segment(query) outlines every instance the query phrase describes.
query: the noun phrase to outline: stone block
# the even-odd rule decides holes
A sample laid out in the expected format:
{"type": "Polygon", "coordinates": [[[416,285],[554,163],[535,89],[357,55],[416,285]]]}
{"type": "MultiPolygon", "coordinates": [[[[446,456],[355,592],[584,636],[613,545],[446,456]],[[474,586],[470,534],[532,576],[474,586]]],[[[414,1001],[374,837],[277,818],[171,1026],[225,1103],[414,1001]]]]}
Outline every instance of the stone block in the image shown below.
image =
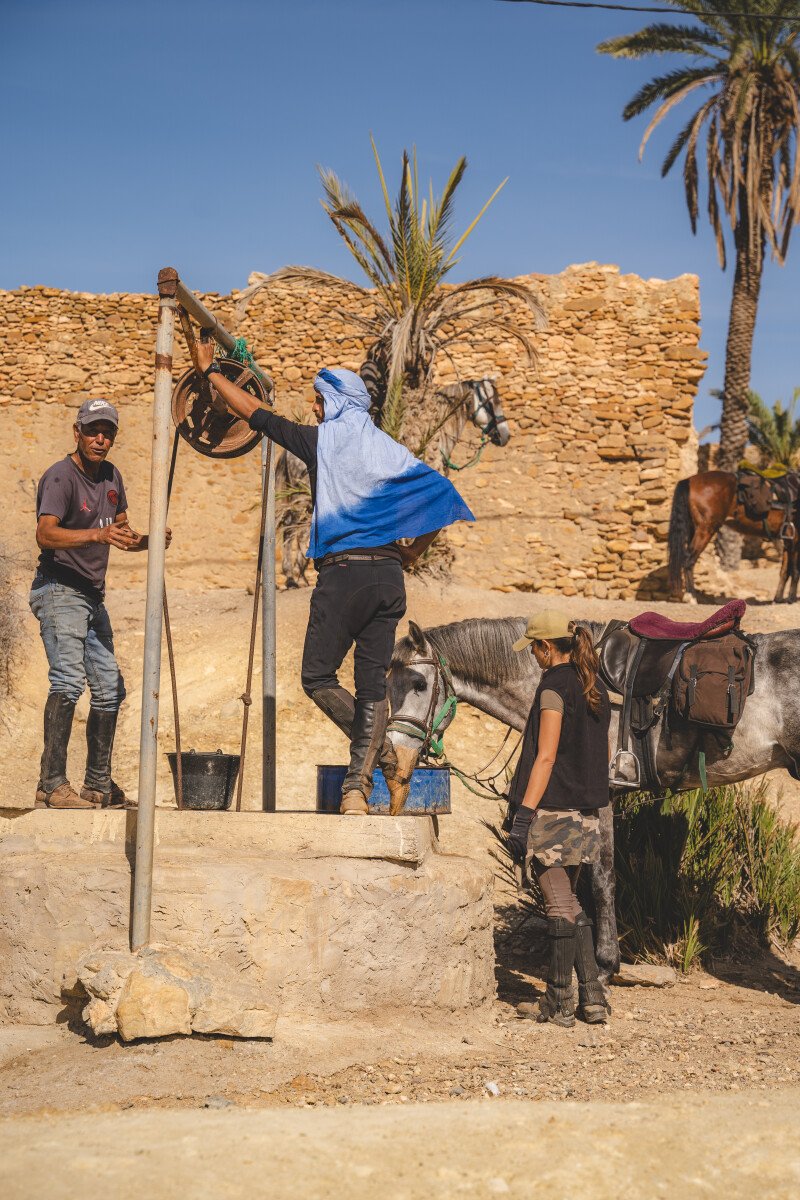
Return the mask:
{"type": "MultiPolygon", "coordinates": [[[[192,1027],[203,1032],[238,1030],[252,1037],[264,1011],[309,1016],[408,1007],[455,1010],[480,1006],[494,995],[491,866],[439,853],[431,819],[420,817],[341,817],[311,813],[197,813],[156,810],[152,939],[176,957],[139,973],[188,991],[192,1027]],[[225,989],[201,987],[209,960],[228,973],[225,989]],[[189,969],[198,956],[204,968],[189,969]]],[[[135,812],[0,811],[0,956],[5,964],[0,995],[0,1022],[50,1023],[64,1007],[73,1010],[79,978],[92,1002],[86,1017],[98,1031],[116,1027],[116,1003],[133,969],[127,945],[131,890],[131,853],[135,838],[135,812]]],[[[125,1030],[155,1026],[156,1018],[186,1024],[179,996],[171,992],[152,998],[152,985],[135,982],[125,1014],[125,1030]]]]}
{"type": "Polygon", "coordinates": [[[116,1011],[117,1026],[123,1042],[142,1038],[152,1038],[191,1033],[191,1019],[187,990],[177,983],[152,978],[135,969],[126,981],[119,999],[116,1011]]]}

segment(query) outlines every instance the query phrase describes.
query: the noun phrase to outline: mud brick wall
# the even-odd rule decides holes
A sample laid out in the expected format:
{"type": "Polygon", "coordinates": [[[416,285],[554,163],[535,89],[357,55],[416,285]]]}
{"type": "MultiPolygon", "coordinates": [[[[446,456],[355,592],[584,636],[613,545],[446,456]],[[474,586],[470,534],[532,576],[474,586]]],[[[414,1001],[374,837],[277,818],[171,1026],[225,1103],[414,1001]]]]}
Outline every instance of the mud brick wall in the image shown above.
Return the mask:
{"type": "MultiPolygon", "coordinates": [[[[539,354],[536,368],[529,368],[517,344],[500,334],[458,346],[455,365],[462,378],[494,374],[513,433],[507,448],[488,447],[477,465],[453,477],[479,521],[453,530],[456,578],[500,589],[629,598],[662,595],[669,506],[675,482],[695,469],[697,451],[691,412],[706,354],[700,350],[698,282],[693,275],[664,281],[620,274],[616,267],[590,263],[571,267],[558,276],[522,276],[537,292],[548,316],[548,329],[534,335],[539,354]]],[[[95,295],[35,287],[0,293],[0,403],[5,434],[0,463],[14,498],[5,538],[24,561],[36,557],[31,535],[36,480],[47,465],[70,448],[73,412],[87,396],[105,395],[121,408],[122,428],[113,457],[125,475],[133,521],[143,528],[147,509],[153,359],[157,302],[153,295],[95,295]]],[[[242,586],[249,578],[257,528],[259,493],[259,455],[215,464],[186,449],[180,457],[170,521],[177,535],[169,558],[172,583],[242,586]]],[[[275,376],[278,411],[290,416],[308,412],[311,377],[322,364],[357,368],[363,357],[363,336],[339,315],[339,299],[328,289],[284,284],[258,296],[240,321],[233,296],[206,295],[205,301],[231,329],[244,335],[257,357],[275,376]]],[[[119,582],[144,580],[144,557],[115,555],[113,570],[119,582]]],[[[471,428],[453,459],[466,463],[478,445],[478,433],[471,428]]],[[[176,341],[176,374],[187,365],[184,345],[176,341]]],[[[442,364],[442,383],[454,377],[453,367],[442,364]]]]}

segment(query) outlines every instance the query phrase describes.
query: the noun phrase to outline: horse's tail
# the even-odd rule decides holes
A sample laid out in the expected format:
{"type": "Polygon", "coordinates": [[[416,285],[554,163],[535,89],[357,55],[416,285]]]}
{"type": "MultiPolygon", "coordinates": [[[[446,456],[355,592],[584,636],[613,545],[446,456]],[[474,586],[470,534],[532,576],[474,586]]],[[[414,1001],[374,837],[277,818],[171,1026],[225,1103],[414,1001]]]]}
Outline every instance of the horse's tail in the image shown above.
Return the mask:
{"type": "Polygon", "coordinates": [[[668,573],[669,587],[671,595],[681,595],[683,590],[684,570],[688,556],[689,545],[694,533],[694,526],[689,507],[689,478],[679,481],[675,488],[671,510],[668,535],[668,573]]]}

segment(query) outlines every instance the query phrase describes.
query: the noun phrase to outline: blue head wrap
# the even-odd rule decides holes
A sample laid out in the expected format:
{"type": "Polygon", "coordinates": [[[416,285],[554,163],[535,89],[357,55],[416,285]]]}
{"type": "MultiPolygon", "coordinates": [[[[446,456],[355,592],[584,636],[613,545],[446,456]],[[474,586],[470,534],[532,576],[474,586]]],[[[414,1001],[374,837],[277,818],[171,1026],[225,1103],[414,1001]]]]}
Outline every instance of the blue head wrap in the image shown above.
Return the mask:
{"type": "Polygon", "coordinates": [[[399,538],[413,538],[461,520],[472,521],[476,519],[451,483],[374,425],[369,413],[371,398],[360,375],[345,369],[325,369],[320,371],[314,381],[315,390],[324,398],[324,418],[319,430],[317,453],[317,485],[308,556],[314,558],[353,548],[385,545],[399,538]]]}

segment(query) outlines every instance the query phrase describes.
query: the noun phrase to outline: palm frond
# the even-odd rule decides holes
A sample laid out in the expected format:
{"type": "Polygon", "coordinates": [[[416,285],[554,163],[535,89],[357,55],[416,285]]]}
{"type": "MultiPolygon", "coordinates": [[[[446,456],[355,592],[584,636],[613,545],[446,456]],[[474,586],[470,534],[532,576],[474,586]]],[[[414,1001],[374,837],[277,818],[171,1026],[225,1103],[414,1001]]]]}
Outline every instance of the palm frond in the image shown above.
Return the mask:
{"type": "Polygon", "coordinates": [[[705,55],[714,50],[725,51],[725,40],[719,32],[699,25],[674,25],[656,22],[637,32],[606,40],[597,47],[598,51],[619,58],[636,59],[654,54],[679,53],[694,55],[705,55]]]}
{"type": "Polygon", "coordinates": [[[344,293],[351,297],[370,297],[369,291],[357,284],[317,268],[295,265],[288,265],[268,274],[253,271],[248,277],[248,286],[240,293],[237,303],[237,314],[241,316],[254,295],[276,282],[298,282],[324,284],[344,293]]]}

